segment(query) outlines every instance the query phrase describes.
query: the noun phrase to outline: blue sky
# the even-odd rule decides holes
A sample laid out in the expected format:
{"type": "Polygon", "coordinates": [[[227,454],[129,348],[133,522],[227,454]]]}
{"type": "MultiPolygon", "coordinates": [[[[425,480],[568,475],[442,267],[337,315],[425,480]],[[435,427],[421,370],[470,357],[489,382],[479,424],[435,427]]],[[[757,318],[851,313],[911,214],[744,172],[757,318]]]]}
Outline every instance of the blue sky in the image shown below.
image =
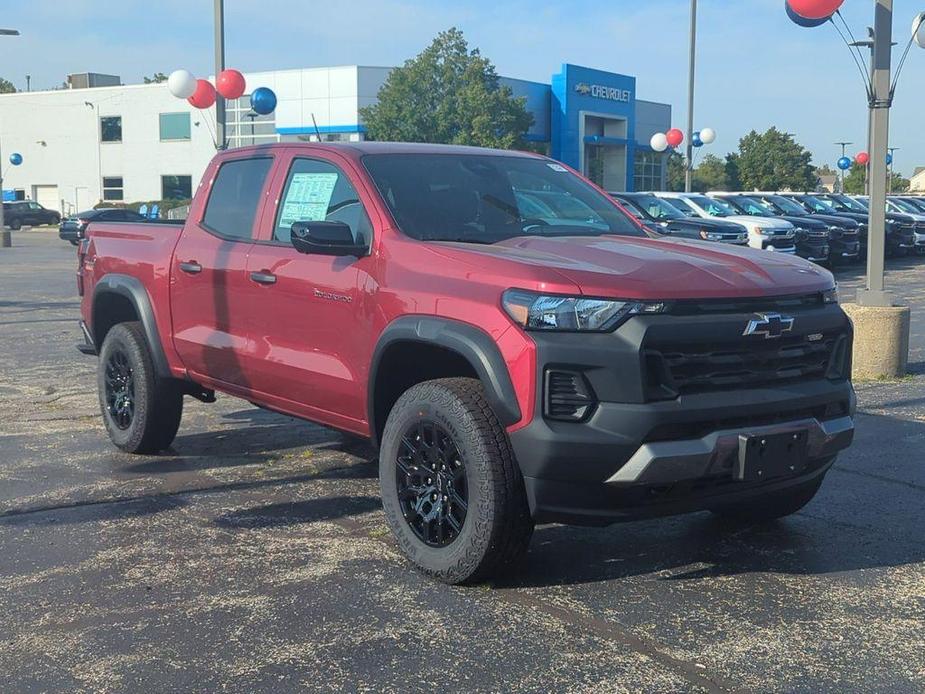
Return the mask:
{"type": "MultiPolygon", "coordinates": [[[[439,0],[355,0],[325,3],[308,0],[226,0],[227,65],[252,70],[344,64],[397,65],[423,48],[439,30],[458,25],[505,76],[547,81],[563,61],[637,76],[638,97],[673,104],[675,125],[683,128],[686,118],[688,0],[535,1],[439,0]]],[[[782,0],[700,0],[696,127],[715,127],[720,137],[708,150],[721,155],[736,148],[739,137],[752,129],[762,130],[772,125],[793,134],[814,153],[815,163],[834,163],[838,156],[837,140],[855,141],[852,151],[860,151],[866,138],[866,105],[859,74],[831,25],[811,30],[794,26],[785,16],[782,0]]],[[[94,71],[119,74],[126,83],[140,82],[142,75],[184,67],[200,75],[212,71],[212,0],[119,0],[33,0],[6,4],[0,24],[21,30],[21,38],[0,37],[0,74],[22,88],[29,73],[35,90],[60,84],[68,72],[94,71]]],[[[925,165],[925,142],[921,125],[925,108],[925,51],[914,46],[898,89],[891,130],[891,145],[901,148],[896,155],[896,169],[910,175],[914,166],[925,165]]],[[[847,0],[842,11],[857,35],[872,21],[873,0],[847,0]]],[[[925,3],[895,0],[896,38],[905,43],[913,17],[925,3]]]]}

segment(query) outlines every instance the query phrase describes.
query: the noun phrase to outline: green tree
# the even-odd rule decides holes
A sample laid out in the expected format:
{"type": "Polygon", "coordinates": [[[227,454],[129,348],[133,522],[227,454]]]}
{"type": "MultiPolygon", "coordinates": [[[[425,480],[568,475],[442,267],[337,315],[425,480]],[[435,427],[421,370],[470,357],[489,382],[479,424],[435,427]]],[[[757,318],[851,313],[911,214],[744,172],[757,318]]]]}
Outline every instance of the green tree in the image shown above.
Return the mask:
{"type": "Polygon", "coordinates": [[[0,94],[15,93],[18,91],[13,84],[9,81],[0,77],[0,94]]]}
{"type": "Polygon", "coordinates": [[[793,136],[772,127],[764,133],[752,131],[740,140],[738,153],[735,161],[740,188],[759,190],[814,190],[818,180],[811,162],[811,153],[794,140],[793,136]]]}
{"type": "Polygon", "coordinates": [[[670,150],[667,159],[667,190],[673,192],[682,192],[685,188],[685,160],[683,156],[675,150],[670,150]]]}
{"type": "Polygon", "coordinates": [[[739,168],[739,154],[733,152],[726,155],[725,167],[728,184],[731,190],[741,190],[742,188],[741,178],[739,168]]]}
{"type": "Polygon", "coordinates": [[[704,192],[712,190],[729,190],[729,180],[726,168],[726,163],[716,155],[708,154],[703,158],[698,166],[694,169],[692,180],[692,189],[699,192],[704,192]]]}
{"type": "Polygon", "coordinates": [[[905,178],[900,173],[892,173],[890,182],[888,180],[888,190],[894,193],[904,193],[908,191],[911,183],[909,179],[905,178]]]}
{"type": "Polygon", "coordinates": [[[439,34],[429,47],[399,68],[392,71],[379,93],[377,104],[360,110],[370,139],[384,141],[408,141],[473,145],[509,149],[523,146],[523,136],[533,123],[532,115],[526,110],[524,99],[514,97],[509,87],[501,85],[493,64],[476,49],[470,51],[461,30],[452,28],[439,34]]]}
{"type": "Polygon", "coordinates": [[[867,167],[853,162],[851,168],[845,176],[844,183],[844,192],[850,195],[861,195],[865,193],[865,187],[867,172],[867,167]]]}
{"type": "Polygon", "coordinates": [[[144,84],[161,83],[167,81],[168,77],[167,75],[161,72],[155,72],[151,77],[145,76],[143,78],[144,84]]]}

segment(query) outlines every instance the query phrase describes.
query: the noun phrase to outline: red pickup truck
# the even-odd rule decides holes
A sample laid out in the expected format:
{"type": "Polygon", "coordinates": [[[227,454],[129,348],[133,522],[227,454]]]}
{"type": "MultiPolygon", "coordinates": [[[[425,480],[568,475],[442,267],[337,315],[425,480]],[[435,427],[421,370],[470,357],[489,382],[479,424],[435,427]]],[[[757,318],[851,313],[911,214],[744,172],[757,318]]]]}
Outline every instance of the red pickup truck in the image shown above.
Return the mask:
{"type": "Polygon", "coordinates": [[[832,274],[801,259],[691,240],[649,237],[602,191],[557,161],[531,154],[433,145],[359,143],[342,145],[282,144],[221,152],[207,168],[184,224],[91,223],[78,251],[84,352],[99,355],[98,386],[103,419],[116,447],[145,454],[168,448],[177,433],[185,395],[212,402],[215,390],[372,440],[380,448],[379,471],[384,512],[403,553],[424,573],[450,583],[476,582],[506,569],[524,555],[536,521],[593,525],[704,509],[753,521],[793,514],[813,497],[835,458],[852,441],[855,400],[850,380],[852,327],[837,302],[832,274]]]}

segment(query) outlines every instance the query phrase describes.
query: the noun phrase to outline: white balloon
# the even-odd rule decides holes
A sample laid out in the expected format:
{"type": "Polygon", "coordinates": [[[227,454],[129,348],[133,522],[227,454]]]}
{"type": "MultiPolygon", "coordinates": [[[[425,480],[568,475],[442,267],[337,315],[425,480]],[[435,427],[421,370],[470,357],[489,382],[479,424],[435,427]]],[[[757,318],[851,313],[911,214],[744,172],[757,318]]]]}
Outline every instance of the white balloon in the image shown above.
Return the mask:
{"type": "Polygon", "coordinates": [[[193,95],[197,86],[197,81],[194,75],[188,71],[183,69],[179,69],[172,72],[168,77],[167,84],[170,93],[177,98],[186,99],[193,95]]]}
{"type": "Polygon", "coordinates": [[[716,138],[716,133],[714,129],[710,128],[705,128],[700,131],[700,137],[701,141],[705,144],[710,144],[714,142],[716,138]]]}
{"type": "Polygon", "coordinates": [[[664,152],[668,147],[668,143],[666,135],[663,133],[655,133],[650,140],[650,145],[653,150],[657,152],[664,152]]]}
{"type": "Polygon", "coordinates": [[[925,48],[925,11],[916,16],[913,21],[912,27],[913,37],[916,44],[920,47],[925,48]]]}

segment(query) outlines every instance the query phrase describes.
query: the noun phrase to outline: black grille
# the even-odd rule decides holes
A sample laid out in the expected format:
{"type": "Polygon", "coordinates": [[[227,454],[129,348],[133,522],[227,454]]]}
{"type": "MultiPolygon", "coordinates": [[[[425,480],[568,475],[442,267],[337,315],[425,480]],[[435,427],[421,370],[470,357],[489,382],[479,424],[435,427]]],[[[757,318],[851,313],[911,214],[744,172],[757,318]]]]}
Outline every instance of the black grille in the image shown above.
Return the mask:
{"type": "Polygon", "coordinates": [[[595,405],[595,398],[585,378],[580,372],[550,369],[546,371],[545,398],[544,412],[547,418],[568,421],[582,421],[590,415],[595,405]]]}
{"type": "Polygon", "coordinates": [[[774,312],[790,312],[802,309],[813,308],[820,308],[824,306],[824,300],[822,292],[813,294],[772,297],[745,298],[739,299],[717,299],[697,301],[685,300],[675,302],[671,305],[670,314],[675,315],[692,315],[734,313],[774,312]]]}
{"type": "Polygon", "coordinates": [[[655,345],[647,352],[648,380],[650,388],[657,383],[678,394],[682,394],[749,387],[774,386],[787,382],[831,378],[843,378],[847,356],[847,337],[841,333],[823,334],[765,339],[761,336],[745,337],[733,344],[669,345],[655,345]]]}

